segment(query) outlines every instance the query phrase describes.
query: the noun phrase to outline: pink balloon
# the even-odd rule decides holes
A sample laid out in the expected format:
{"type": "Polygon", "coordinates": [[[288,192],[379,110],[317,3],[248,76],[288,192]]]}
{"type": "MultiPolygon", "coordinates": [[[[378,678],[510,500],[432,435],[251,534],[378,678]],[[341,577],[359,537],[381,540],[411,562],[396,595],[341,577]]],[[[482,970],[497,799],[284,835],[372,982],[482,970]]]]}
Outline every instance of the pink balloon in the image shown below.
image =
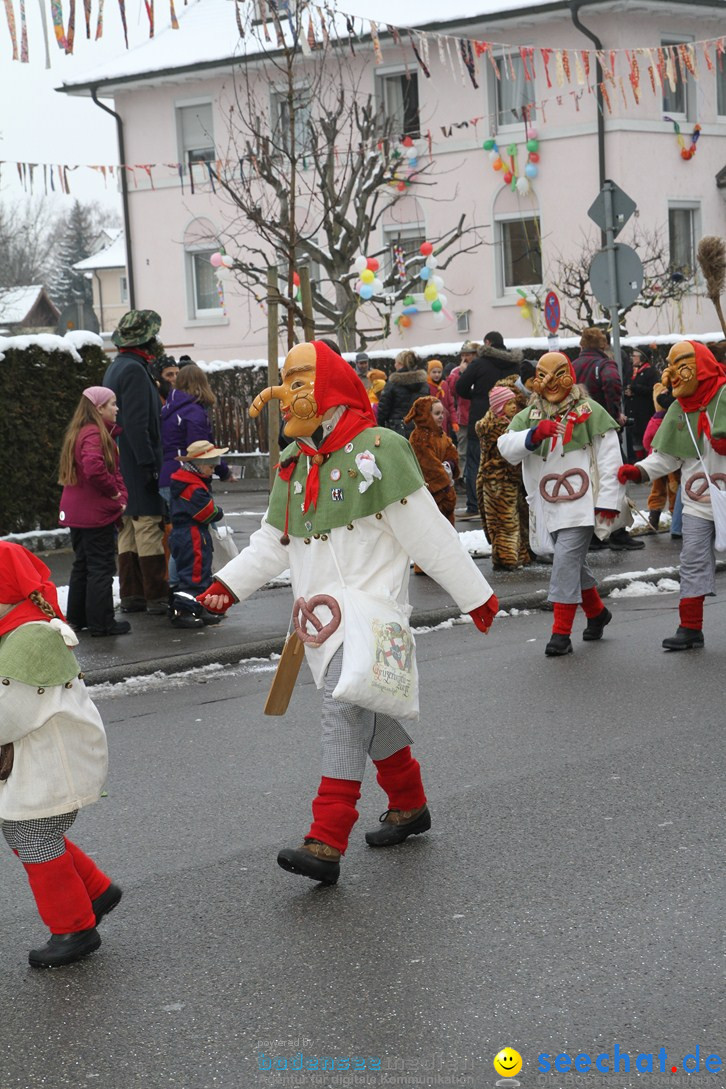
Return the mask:
{"type": "Polygon", "coordinates": [[[218,252],[213,254],[210,258],[210,263],[214,268],[222,266],[223,262],[223,256],[218,252]]]}

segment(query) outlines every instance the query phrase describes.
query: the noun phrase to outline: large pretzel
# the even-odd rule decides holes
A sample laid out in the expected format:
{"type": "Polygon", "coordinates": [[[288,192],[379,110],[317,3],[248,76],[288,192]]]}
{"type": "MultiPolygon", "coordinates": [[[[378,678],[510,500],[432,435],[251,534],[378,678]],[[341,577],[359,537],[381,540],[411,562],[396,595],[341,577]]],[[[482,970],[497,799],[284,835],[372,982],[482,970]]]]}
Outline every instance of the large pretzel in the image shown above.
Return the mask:
{"type": "MultiPolygon", "coordinates": [[[[686,483],[685,488],[686,495],[695,502],[706,503],[710,501],[709,482],[705,472],[699,472],[692,475],[686,483]]],[[[710,478],[712,482],[722,491],[726,490],[726,474],[722,473],[713,473],[710,478]]]]}
{"type": "Polygon", "coordinates": [[[539,483],[539,490],[542,497],[547,503],[571,502],[580,498],[586,494],[589,486],[589,477],[583,469],[573,468],[561,474],[552,473],[544,476],[539,483]],[[570,481],[576,477],[579,481],[579,488],[576,492],[570,481]],[[552,484],[552,490],[548,491],[548,484],[552,484]]]}
{"type": "Polygon", "coordinates": [[[340,624],[341,618],[341,611],[338,603],[332,596],[321,594],[313,597],[307,602],[302,596],[294,602],[293,611],[293,627],[302,643],[315,647],[319,647],[336,631],[340,624]],[[324,626],[314,613],[314,609],[319,606],[326,606],[332,614],[329,622],[324,626]],[[308,632],[305,626],[309,622],[316,629],[315,633],[308,632]]]}

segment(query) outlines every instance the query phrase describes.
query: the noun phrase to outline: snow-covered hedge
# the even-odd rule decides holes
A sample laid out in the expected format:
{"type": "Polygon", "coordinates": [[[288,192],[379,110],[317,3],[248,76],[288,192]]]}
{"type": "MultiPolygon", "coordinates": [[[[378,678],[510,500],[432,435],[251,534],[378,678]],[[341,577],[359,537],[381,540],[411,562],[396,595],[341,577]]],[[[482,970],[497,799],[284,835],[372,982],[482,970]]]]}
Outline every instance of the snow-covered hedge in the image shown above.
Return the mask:
{"type": "Polygon", "coordinates": [[[62,437],[84,388],[100,383],[108,362],[100,337],[88,332],[72,332],[63,337],[47,335],[0,338],[0,448],[4,450],[3,468],[0,474],[0,536],[56,526],[61,488],[57,485],[58,461],[62,437]]]}

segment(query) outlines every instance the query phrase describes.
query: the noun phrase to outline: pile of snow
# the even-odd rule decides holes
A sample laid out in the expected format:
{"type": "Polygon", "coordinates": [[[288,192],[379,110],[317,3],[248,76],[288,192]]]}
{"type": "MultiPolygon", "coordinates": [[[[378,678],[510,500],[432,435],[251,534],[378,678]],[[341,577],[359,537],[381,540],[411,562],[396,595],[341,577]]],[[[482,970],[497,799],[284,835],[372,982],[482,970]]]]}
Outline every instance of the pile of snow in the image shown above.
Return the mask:
{"type": "Polygon", "coordinates": [[[664,578],[655,583],[651,583],[640,580],[634,580],[625,587],[612,590],[610,594],[610,598],[632,598],[644,596],[652,596],[675,593],[680,590],[680,583],[670,578],[664,578]]]}

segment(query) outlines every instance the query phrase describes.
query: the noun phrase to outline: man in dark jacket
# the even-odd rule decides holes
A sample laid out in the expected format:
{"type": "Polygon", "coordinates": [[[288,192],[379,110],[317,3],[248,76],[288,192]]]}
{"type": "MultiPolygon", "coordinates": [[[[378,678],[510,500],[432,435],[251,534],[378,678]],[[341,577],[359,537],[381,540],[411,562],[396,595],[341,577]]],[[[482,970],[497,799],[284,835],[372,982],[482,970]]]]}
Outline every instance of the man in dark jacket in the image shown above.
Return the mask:
{"type": "MultiPolygon", "coordinates": [[[[585,387],[589,396],[601,405],[620,426],[624,425],[626,418],[623,412],[622,398],[623,394],[621,377],[616,363],[606,352],[608,348],[608,341],[603,331],[595,326],[583,330],[580,343],[581,353],[573,362],[577,383],[585,387]]],[[[637,550],[644,547],[644,542],[630,536],[623,526],[610,534],[606,542],[601,542],[594,534],[590,547],[595,550],[608,547],[614,550],[637,550]]]]}
{"type": "Polygon", "coordinates": [[[111,338],[120,351],[104,375],[103,384],[114,390],[119,408],[118,422],[123,429],[119,439],[120,467],[128,492],[128,502],[118,540],[121,607],[123,612],[147,611],[158,615],[167,614],[168,589],[163,541],[163,502],[158,489],[158,481],[162,458],[160,419],[161,399],[150,368],[156,363],[160,347],[156,338],[161,326],[161,317],[153,310],[132,310],[123,315],[111,338]]]}
{"type": "Polygon", "coordinates": [[[476,482],[480,459],[480,443],[475,430],[477,422],[485,415],[489,408],[489,392],[505,376],[518,373],[522,355],[520,351],[507,351],[501,333],[494,331],[487,334],[478,355],[462,372],[456,382],[455,389],[457,396],[471,402],[467,430],[467,446],[464,473],[467,499],[465,520],[471,520],[479,517],[479,512],[476,493],[476,482]]]}
{"type": "Polygon", "coordinates": [[[417,398],[429,395],[427,372],[418,366],[418,359],[412,351],[403,351],[398,358],[403,360],[403,367],[392,372],[380,395],[378,406],[378,424],[396,431],[407,438],[413,428],[413,424],[405,424],[404,420],[417,398]]]}

